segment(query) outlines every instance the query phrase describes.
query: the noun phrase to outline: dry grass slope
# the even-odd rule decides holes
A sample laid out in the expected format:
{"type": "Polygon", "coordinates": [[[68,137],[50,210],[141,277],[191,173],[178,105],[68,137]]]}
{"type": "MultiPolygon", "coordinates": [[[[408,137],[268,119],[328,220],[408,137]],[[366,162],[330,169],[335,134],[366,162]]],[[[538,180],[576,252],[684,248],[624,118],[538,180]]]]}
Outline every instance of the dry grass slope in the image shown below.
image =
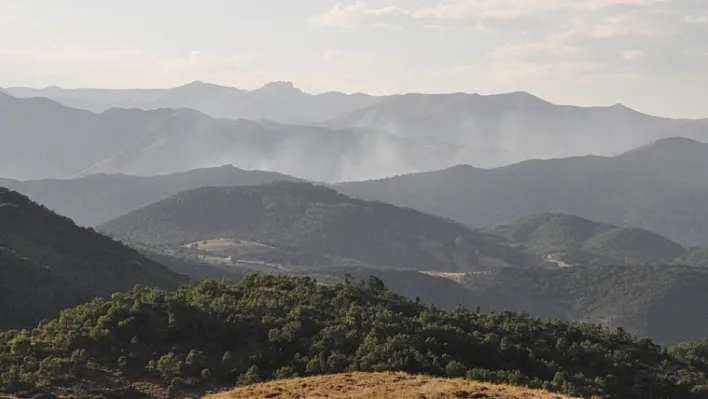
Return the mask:
{"type": "Polygon", "coordinates": [[[204,399],[252,399],[261,398],[284,399],[320,399],[324,398],[351,399],[430,399],[475,398],[500,399],[572,399],[569,397],[542,391],[510,386],[480,383],[459,379],[445,379],[399,373],[347,373],[343,374],[275,381],[238,388],[232,391],[209,396],[204,399]]]}

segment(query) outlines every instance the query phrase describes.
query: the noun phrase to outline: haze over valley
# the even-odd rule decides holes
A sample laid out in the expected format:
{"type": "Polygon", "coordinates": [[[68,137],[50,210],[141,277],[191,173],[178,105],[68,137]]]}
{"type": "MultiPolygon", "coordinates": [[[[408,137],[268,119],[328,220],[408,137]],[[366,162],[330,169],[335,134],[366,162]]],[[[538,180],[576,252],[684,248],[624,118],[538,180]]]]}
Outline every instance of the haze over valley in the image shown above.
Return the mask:
{"type": "Polygon", "coordinates": [[[315,181],[333,182],[371,179],[446,168],[459,164],[485,168],[502,166],[529,159],[593,155],[607,156],[616,155],[660,139],[678,136],[706,141],[708,121],[658,118],[639,113],[620,105],[605,107],[580,107],[555,105],[523,92],[486,96],[462,93],[443,95],[410,94],[369,99],[369,105],[340,93],[312,96],[283,83],[265,86],[270,101],[259,101],[259,92],[233,91],[242,94],[238,101],[218,94],[227,89],[199,82],[178,88],[145,92],[156,98],[173,98],[159,105],[138,101],[141,97],[128,90],[68,90],[66,95],[58,88],[37,91],[6,89],[11,94],[42,97],[16,98],[0,93],[0,122],[7,137],[1,153],[4,176],[17,179],[72,178],[97,173],[116,173],[149,176],[231,164],[239,168],[275,171],[315,181]],[[320,103],[325,103],[341,112],[320,117],[317,123],[293,122],[287,117],[277,115],[277,111],[303,107],[314,113],[321,109],[320,103]],[[112,103],[98,114],[62,105],[55,101],[75,105],[64,98],[70,94],[72,98],[103,99],[112,103]],[[220,108],[231,110],[267,106],[271,108],[252,115],[229,115],[232,119],[210,109],[214,98],[223,103],[220,108]],[[131,98],[137,98],[135,105],[145,108],[117,109],[131,98]],[[49,128],[53,132],[51,140],[42,136],[49,128]]]}
{"type": "Polygon", "coordinates": [[[708,48],[708,9],[702,0],[494,0],[190,1],[111,2],[0,1],[0,398],[155,398],[369,398],[708,399],[708,48]]]}

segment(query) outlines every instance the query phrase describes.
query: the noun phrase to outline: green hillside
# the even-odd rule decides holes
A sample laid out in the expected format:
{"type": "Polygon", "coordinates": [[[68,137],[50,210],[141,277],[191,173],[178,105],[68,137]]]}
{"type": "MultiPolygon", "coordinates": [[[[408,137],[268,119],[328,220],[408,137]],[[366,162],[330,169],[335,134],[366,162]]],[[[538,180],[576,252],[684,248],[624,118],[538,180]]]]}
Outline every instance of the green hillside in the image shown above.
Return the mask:
{"type": "Polygon", "coordinates": [[[58,215],[35,203],[18,193],[0,187],[0,285],[4,299],[0,316],[0,328],[24,327],[34,324],[45,317],[55,316],[62,309],[80,304],[93,298],[131,289],[136,283],[168,288],[175,288],[187,279],[150,260],[129,248],[89,229],[78,228],[71,220],[58,215]]]}
{"type": "Polygon", "coordinates": [[[594,222],[574,215],[545,213],[519,218],[511,222],[488,229],[489,232],[502,236],[511,243],[535,254],[564,262],[573,265],[593,263],[667,263],[685,255],[688,251],[680,245],[666,238],[642,229],[621,228],[611,224],[594,222]]]}
{"type": "Polygon", "coordinates": [[[186,172],[154,176],[140,176],[113,174],[97,174],[75,179],[47,179],[24,181],[19,181],[0,178],[0,186],[4,186],[22,193],[62,215],[69,217],[78,224],[84,226],[94,226],[185,190],[202,187],[231,186],[248,186],[283,181],[295,181],[300,180],[293,177],[273,172],[253,170],[244,170],[231,166],[227,166],[191,170],[186,172]]]}
{"type": "Polygon", "coordinates": [[[647,336],[662,344],[672,344],[704,337],[708,328],[708,320],[702,307],[695,305],[708,302],[708,270],[704,267],[694,267],[675,265],[615,265],[610,264],[580,267],[539,270],[525,270],[510,268],[482,274],[469,274],[462,283],[484,301],[479,304],[485,309],[523,310],[536,317],[546,317],[598,323],[612,327],[622,327],[639,336],[647,336]]]}
{"type": "Polygon", "coordinates": [[[708,173],[708,144],[680,137],[661,140],[615,157],[579,156],[566,158],[530,160],[492,169],[484,169],[461,165],[438,171],[417,173],[376,180],[335,184],[335,188],[346,195],[367,200],[377,200],[449,218],[474,228],[488,227],[529,215],[547,213],[561,213],[575,215],[592,220],[612,223],[618,226],[640,228],[657,233],[690,248],[708,242],[708,173]]]}
{"type": "Polygon", "coordinates": [[[0,335],[0,391],[28,396],[52,397],[62,395],[85,398],[138,397],[145,385],[164,387],[172,397],[186,397],[188,393],[255,383],[265,380],[355,371],[396,371],[525,385],[581,396],[595,395],[605,398],[700,398],[700,392],[690,393],[705,377],[699,370],[694,371],[649,340],[637,340],[621,330],[610,330],[594,325],[539,320],[517,313],[480,314],[461,309],[448,313],[427,305],[413,303],[387,291],[381,281],[375,278],[328,287],[308,278],[280,277],[252,274],[237,284],[208,280],[168,292],[143,287],[62,312],[61,316],[32,330],[0,335]]]}
{"type": "Polygon", "coordinates": [[[99,230],[117,239],[130,243],[154,245],[182,245],[205,240],[224,238],[269,243],[283,247],[291,247],[314,253],[343,257],[377,265],[421,270],[456,271],[470,271],[510,265],[532,267],[542,263],[539,258],[525,254],[501,243],[499,238],[483,232],[474,232],[451,221],[383,203],[355,200],[327,188],[306,183],[284,183],[234,188],[204,188],[187,191],[132,212],[100,226],[99,230]]]}

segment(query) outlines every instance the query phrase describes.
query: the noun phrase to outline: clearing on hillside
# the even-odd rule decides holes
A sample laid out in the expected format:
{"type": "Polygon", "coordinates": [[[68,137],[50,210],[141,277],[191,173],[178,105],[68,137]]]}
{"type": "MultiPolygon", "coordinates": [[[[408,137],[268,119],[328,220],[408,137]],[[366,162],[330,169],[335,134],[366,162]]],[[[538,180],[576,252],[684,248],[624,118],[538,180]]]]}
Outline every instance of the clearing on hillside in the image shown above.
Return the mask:
{"type": "Polygon", "coordinates": [[[253,399],[262,398],[285,399],[318,399],[322,398],[339,399],[428,399],[476,398],[499,399],[571,399],[570,397],[542,391],[510,386],[489,384],[457,379],[447,379],[401,373],[350,373],[283,380],[241,387],[234,390],[206,397],[205,399],[253,399]]]}

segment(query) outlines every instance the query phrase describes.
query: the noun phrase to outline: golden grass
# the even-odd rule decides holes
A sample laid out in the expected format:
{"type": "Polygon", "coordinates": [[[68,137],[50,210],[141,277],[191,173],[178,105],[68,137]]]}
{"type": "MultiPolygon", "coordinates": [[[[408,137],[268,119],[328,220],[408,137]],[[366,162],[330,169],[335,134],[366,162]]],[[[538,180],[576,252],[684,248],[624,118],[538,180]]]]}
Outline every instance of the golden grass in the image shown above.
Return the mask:
{"type": "Polygon", "coordinates": [[[232,391],[209,396],[204,399],[256,399],[260,398],[279,399],[392,399],[443,399],[454,398],[521,399],[572,399],[569,397],[542,391],[510,386],[481,383],[458,379],[446,379],[400,373],[347,373],[342,374],[283,380],[237,388],[232,391]]]}

